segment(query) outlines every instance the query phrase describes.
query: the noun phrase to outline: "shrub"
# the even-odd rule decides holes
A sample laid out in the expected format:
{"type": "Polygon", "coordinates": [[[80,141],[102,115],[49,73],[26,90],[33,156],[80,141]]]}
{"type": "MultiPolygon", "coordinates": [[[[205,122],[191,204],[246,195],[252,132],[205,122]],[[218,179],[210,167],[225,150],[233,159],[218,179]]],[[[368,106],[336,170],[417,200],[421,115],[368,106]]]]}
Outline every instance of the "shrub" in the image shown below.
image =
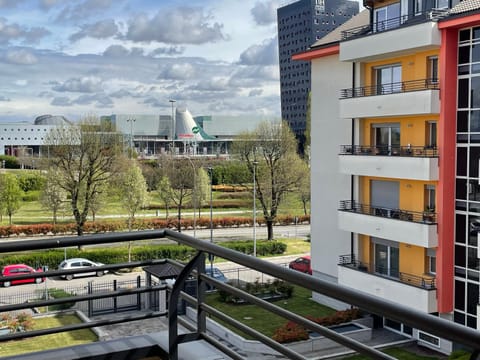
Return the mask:
{"type": "Polygon", "coordinates": [[[0,155],[0,166],[3,166],[3,161],[5,161],[5,168],[10,169],[16,169],[20,168],[20,166],[16,157],[12,156],[4,155],[0,155]]]}
{"type": "MultiPolygon", "coordinates": [[[[52,288],[48,290],[48,294],[49,298],[58,299],[67,298],[73,296],[73,294],[71,294],[62,289],[52,288]]],[[[68,309],[74,306],[76,302],[69,302],[65,303],[48,306],[51,311],[62,310],[68,309]]]]}
{"type": "MultiPolygon", "coordinates": [[[[285,343],[303,340],[305,340],[309,338],[308,332],[304,327],[290,321],[274,331],[272,338],[281,343],[285,343]]],[[[360,317],[359,308],[347,309],[349,310],[340,311],[328,316],[318,318],[308,317],[308,319],[323,326],[331,326],[344,323],[349,322],[360,317]]]]}
{"type": "Polygon", "coordinates": [[[45,177],[38,173],[28,172],[24,172],[24,173],[17,175],[18,182],[20,187],[24,192],[35,191],[39,191],[43,189],[45,182],[45,177]]]}

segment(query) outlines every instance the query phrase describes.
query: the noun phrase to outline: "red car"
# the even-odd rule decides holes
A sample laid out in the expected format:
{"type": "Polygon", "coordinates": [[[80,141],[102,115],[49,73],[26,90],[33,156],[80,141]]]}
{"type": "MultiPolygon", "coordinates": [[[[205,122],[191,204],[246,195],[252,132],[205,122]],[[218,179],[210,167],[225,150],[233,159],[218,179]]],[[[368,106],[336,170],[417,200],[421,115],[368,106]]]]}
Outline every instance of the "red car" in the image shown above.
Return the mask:
{"type": "MultiPolygon", "coordinates": [[[[3,267],[2,272],[2,276],[12,276],[30,274],[38,272],[42,272],[42,269],[38,269],[36,270],[29,266],[24,264],[15,264],[11,265],[7,265],[3,267]]],[[[45,277],[38,277],[36,278],[19,279],[10,281],[4,281],[0,284],[5,287],[9,287],[11,285],[29,283],[35,283],[39,284],[45,280],[45,277]]]]}
{"type": "Polygon", "coordinates": [[[296,259],[289,263],[289,268],[295,270],[305,273],[312,274],[311,262],[311,258],[310,255],[306,255],[308,256],[303,256],[296,259]]]}

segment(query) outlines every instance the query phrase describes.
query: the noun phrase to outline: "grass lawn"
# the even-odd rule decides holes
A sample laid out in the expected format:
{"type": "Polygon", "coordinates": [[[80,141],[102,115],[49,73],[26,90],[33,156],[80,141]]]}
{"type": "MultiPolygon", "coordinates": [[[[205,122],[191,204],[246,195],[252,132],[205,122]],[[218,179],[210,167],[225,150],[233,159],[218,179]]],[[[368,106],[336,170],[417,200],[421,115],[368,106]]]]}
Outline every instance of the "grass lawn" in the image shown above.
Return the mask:
{"type": "MultiPolygon", "coordinates": [[[[36,337],[23,340],[17,340],[0,343],[0,357],[11,355],[33,352],[55,348],[59,348],[94,342],[98,340],[97,336],[90,329],[83,329],[74,331],[36,337]]],[[[76,315],[59,315],[59,316],[34,319],[34,330],[63,326],[82,322],[76,315]]]]}
{"type": "MultiPolygon", "coordinates": [[[[252,328],[270,337],[274,334],[275,330],[287,322],[287,320],[258,307],[254,305],[236,305],[219,302],[217,294],[209,294],[207,297],[207,303],[213,307],[252,328]]],[[[335,310],[317,303],[311,299],[311,291],[295,286],[293,295],[290,299],[277,301],[273,304],[303,316],[309,316],[320,317],[334,314],[335,310]]],[[[238,331],[219,321],[222,324],[238,333],[238,331]]],[[[245,334],[241,334],[248,338],[245,334]]]]}
{"type": "MultiPolygon", "coordinates": [[[[414,353],[402,348],[392,348],[390,349],[386,349],[384,352],[400,360],[436,360],[445,359],[445,355],[440,357],[422,355],[414,353]]],[[[345,357],[344,360],[367,360],[371,358],[361,355],[353,355],[355,356],[345,357]]],[[[469,358],[467,357],[465,360],[469,358]]]]}

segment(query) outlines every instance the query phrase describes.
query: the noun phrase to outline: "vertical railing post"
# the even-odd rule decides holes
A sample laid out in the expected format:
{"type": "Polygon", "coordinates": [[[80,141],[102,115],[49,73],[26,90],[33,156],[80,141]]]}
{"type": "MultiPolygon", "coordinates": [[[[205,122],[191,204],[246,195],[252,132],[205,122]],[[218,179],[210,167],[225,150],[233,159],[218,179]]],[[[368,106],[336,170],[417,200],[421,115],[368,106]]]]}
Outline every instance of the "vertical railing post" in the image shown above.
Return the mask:
{"type": "MultiPolygon", "coordinates": [[[[141,298],[142,296],[139,292],[137,295],[137,310],[139,310],[140,311],[142,307],[141,304],[141,298]]],[[[141,277],[139,276],[137,276],[137,289],[141,288],[141,277]]],[[[144,294],[145,298],[147,295],[148,294],[144,294]]],[[[147,293],[150,294],[152,293],[147,293]]]]}
{"type": "MultiPolygon", "coordinates": [[[[113,301],[113,308],[115,314],[117,311],[117,296],[114,296],[113,301]]],[[[117,281],[115,278],[113,281],[113,290],[116,291],[117,291],[117,281]]]]}
{"type": "MultiPolygon", "coordinates": [[[[197,314],[197,330],[198,334],[206,332],[206,313],[202,309],[201,305],[205,302],[206,283],[198,275],[197,280],[197,310],[196,308],[197,314]]],[[[197,270],[198,274],[205,274],[205,255],[202,251],[197,264],[197,270]]],[[[213,271],[211,275],[213,278],[213,271]]]]}
{"type": "MultiPolygon", "coordinates": [[[[93,302],[92,300],[88,300],[88,315],[90,319],[93,315],[93,302]]],[[[88,295],[91,295],[93,292],[92,286],[92,282],[90,281],[87,286],[87,291],[88,295]]]]}

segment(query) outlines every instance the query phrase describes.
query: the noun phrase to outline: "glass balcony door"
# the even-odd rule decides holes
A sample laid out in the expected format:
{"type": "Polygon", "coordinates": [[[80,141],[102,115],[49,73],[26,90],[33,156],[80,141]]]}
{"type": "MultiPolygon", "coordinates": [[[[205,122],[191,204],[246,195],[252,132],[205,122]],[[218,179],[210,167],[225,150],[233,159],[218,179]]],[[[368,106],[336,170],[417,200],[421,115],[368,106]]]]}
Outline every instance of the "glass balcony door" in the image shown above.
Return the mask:
{"type": "Polygon", "coordinates": [[[394,246],[390,246],[380,239],[376,239],[381,241],[383,243],[375,242],[374,245],[374,251],[375,273],[382,275],[397,278],[399,277],[399,251],[398,247],[394,246]]]}
{"type": "Polygon", "coordinates": [[[375,81],[377,88],[377,95],[385,94],[389,94],[401,91],[402,71],[401,65],[393,65],[375,69],[376,78],[375,81]]]}
{"type": "Polygon", "coordinates": [[[395,28],[400,25],[400,1],[377,9],[375,9],[375,21],[374,32],[380,32],[395,28]]]}
{"type": "Polygon", "coordinates": [[[375,124],[373,127],[373,141],[379,155],[390,155],[395,151],[399,152],[400,148],[400,125],[396,123],[392,123],[390,124],[375,124]]]}

